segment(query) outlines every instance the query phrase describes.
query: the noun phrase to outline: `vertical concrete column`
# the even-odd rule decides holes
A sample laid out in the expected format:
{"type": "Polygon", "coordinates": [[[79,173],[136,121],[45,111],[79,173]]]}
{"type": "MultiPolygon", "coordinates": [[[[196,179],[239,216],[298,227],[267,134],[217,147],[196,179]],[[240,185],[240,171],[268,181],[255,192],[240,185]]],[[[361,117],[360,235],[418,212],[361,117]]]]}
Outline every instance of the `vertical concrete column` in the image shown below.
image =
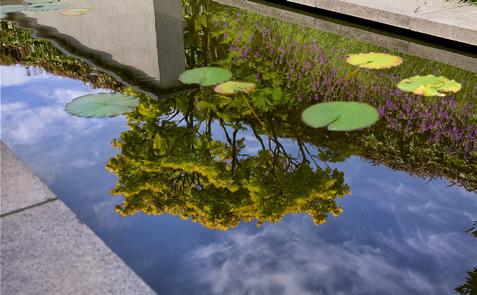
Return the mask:
{"type": "Polygon", "coordinates": [[[175,87],[181,85],[178,80],[179,76],[185,69],[185,61],[184,38],[183,28],[182,5],[182,0],[153,0],[154,2],[156,37],[158,55],[159,77],[159,86],[165,89],[175,87]]]}

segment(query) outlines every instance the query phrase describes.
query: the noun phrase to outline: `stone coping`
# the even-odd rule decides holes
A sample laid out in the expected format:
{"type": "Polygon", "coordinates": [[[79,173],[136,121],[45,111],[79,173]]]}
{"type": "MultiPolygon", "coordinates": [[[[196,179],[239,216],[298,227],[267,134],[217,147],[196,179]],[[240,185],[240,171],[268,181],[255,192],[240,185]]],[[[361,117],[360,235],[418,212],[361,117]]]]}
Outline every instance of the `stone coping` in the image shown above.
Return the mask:
{"type": "Polygon", "coordinates": [[[456,0],[400,0],[396,1],[386,0],[287,0],[287,1],[364,19],[438,37],[477,46],[477,5],[466,3],[456,0]]]}
{"type": "Polygon", "coordinates": [[[1,281],[0,294],[106,294],[156,294],[88,227],[79,221],[75,214],[49,190],[47,186],[37,177],[14,155],[4,143],[0,141],[1,149],[1,191],[0,204],[2,208],[0,217],[1,235],[1,281]]]}

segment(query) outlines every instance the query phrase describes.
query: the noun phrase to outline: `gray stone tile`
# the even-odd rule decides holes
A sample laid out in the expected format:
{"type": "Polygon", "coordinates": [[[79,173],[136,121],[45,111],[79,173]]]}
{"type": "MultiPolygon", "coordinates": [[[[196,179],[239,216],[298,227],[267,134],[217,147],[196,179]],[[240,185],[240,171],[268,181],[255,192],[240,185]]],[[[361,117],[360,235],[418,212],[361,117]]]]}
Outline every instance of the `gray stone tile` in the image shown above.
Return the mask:
{"type": "Polygon", "coordinates": [[[477,5],[472,5],[421,14],[416,17],[411,18],[410,27],[411,30],[417,31],[433,35],[474,45],[477,45],[477,5]]]}
{"type": "Polygon", "coordinates": [[[73,212],[68,209],[60,200],[51,202],[13,214],[1,217],[1,294],[89,294],[155,294],[152,290],[85,225],[79,222],[73,212]]]}
{"type": "MultiPolygon", "coordinates": [[[[455,0],[446,1],[442,0],[404,0],[394,1],[372,0],[314,0],[315,7],[385,24],[407,29],[469,44],[477,45],[477,6],[455,0]]],[[[313,6],[313,1],[309,0],[288,0],[288,1],[309,6],[313,6]]]]}
{"type": "Polygon", "coordinates": [[[4,143],[0,141],[1,150],[1,173],[0,188],[1,192],[0,197],[0,213],[1,215],[37,204],[52,199],[56,198],[42,181],[31,172],[29,168],[24,165],[9,149],[4,143]]]}

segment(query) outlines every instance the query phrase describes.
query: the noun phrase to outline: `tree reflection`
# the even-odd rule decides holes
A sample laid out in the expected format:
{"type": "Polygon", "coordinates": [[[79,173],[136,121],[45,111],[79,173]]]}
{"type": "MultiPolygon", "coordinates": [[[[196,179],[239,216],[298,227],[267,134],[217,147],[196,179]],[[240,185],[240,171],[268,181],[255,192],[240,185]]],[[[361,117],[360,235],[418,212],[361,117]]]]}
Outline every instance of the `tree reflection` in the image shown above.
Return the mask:
{"type": "Polygon", "coordinates": [[[304,152],[306,147],[298,140],[297,147],[297,156],[288,151],[276,136],[260,136],[261,130],[248,122],[252,121],[249,111],[240,104],[225,104],[226,110],[220,108],[221,104],[212,104],[210,94],[207,90],[161,102],[144,99],[136,111],[129,115],[130,130],[124,132],[114,143],[122,152],[109,161],[107,168],[119,176],[119,182],[112,194],[124,195],[124,202],[116,208],[124,217],[141,211],[147,214],[160,215],[166,213],[193,220],[209,228],[226,230],[237,226],[241,221],[276,222],[289,213],[308,213],[318,225],[325,222],[328,214],[339,215],[341,210],[334,199],[345,196],[349,191],[341,172],[327,168],[322,168],[309,159],[304,152]],[[249,153],[244,139],[253,137],[259,151],[249,153]]]}
{"type": "MultiPolygon", "coordinates": [[[[456,288],[454,290],[460,294],[469,295],[477,294],[477,267],[467,273],[468,275],[466,280],[463,284],[456,288]]],[[[471,234],[473,237],[477,238],[477,222],[476,220],[471,228],[466,231],[471,234]]]]}

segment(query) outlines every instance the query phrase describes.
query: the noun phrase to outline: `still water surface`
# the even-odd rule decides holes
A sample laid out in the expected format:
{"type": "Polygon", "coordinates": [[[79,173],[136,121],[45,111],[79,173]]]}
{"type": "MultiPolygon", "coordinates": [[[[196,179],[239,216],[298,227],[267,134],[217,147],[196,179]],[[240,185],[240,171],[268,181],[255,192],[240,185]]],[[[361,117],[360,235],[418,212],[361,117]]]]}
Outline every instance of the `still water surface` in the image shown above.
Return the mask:
{"type": "MultiPolygon", "coordinates": [[[[380,49],[375,46],[311,29],[307,29],[207,1],[184,3],[182,7],[168,1],[154,2],[155,15],[148,15],[147,2],[131,8],[143,11],[144,19],[128,18],[123,22],[141,23],[144,39],[129,35],[131,42],[112,37],[119,31],[109,30],[111,39],[102,39],[108,30],[76,31],[60,16],[47,11],[33,16],[39,24],[56,28],[57,32],[46,31],[60,44],[110,70],[117,79],[147,91],[136,111],[124,116],[102,119],[78,118],[65,113],[63,106],[77,96],[111,90],[83,72],[51,71],[30,67],[31,61],[19,59],[1,66],[1,102],[2,138],[49,186],[53,191],[159,294],[452,294],[477,264],[477,241],[467,230],[477,218],[474,140],[468,130],[475,130],[475,115],[472,106],[476,74],[432,61],[403,55],[408,65],[396,72],[358,73],[340,81],[340,74],[352,71],[339,63],[347,53],[380,49]],[[369,130],[335,134],[307,128],[299,121],[300,110],[314,101],[336,100],[338,96],[370,103],[380,108],[383,118],[369,130]],[[210,89],[184,89],[176,79],[183,69],[209,64],[231,68],[236,78],[256,81],[263,94],[254,101],[257,113],[250,112],[242,96],[221,101],[210,89]],[[392,84],[411,74],[422,74],[433,71],[462,81],[464,89],[455,97],[412,104],[416,97],[393,92],[392,84]],[[419,112],[428,112],[441,119],[429,123],[419,112]],[[447,127],[462,130],[463,136],[447,133],[447,127]],[[413,111],[406,117],[399,116],[400,108],[413,111]],[[283,40],[292,31],[297,40],[283,40]],[[287,42],[294,47],[286,52],[287,42]],[[169,34],[178,29],[182,34],[169,34]]],[[[105,18],[126,14],[128,7],[117,4],[113,10],[99,12],[105,18]]],[[[100,19],[94,9],[84,17],[100,19]]],[[[85,1],[83,5],[102,5],[85,1]]],[[[24,16],[17,16],[24,25],[24,16]]],[[[56,66],[50,62],[44,68],[56,66]]]]}

